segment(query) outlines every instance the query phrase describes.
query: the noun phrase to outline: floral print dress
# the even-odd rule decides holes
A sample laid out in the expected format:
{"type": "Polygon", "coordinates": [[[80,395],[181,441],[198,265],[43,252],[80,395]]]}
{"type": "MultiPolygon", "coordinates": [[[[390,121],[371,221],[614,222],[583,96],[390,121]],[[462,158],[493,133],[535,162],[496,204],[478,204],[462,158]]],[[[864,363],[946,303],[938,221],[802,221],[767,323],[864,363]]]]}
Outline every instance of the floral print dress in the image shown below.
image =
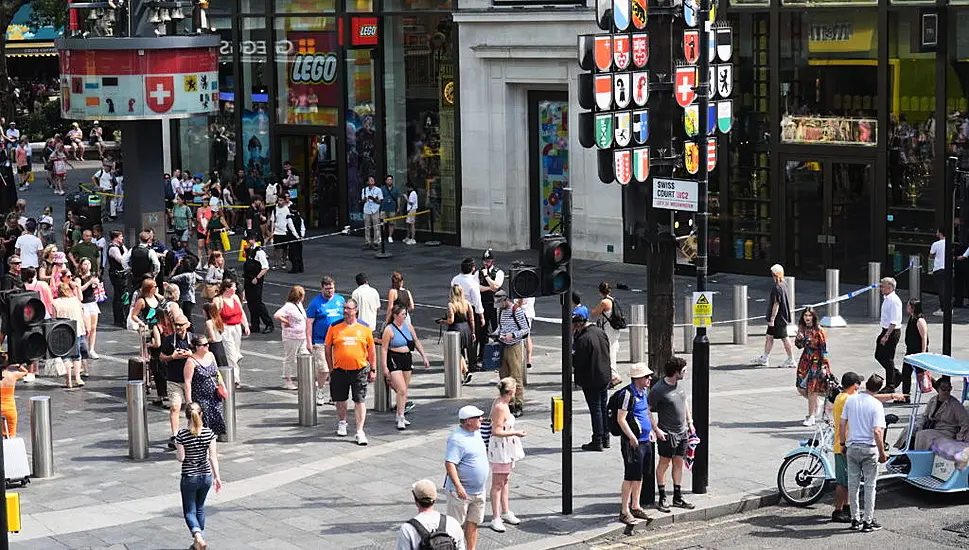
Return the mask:
{"type": "Polygon", "coordinates": [[[796,377],[796,388],[812,393],[825,394],[828,390],[827,381],[831,374],[826,343],[826,336],[823,330],[819,328],[808,328],[803,333],[803,350],[799,362],[796,377]]]}

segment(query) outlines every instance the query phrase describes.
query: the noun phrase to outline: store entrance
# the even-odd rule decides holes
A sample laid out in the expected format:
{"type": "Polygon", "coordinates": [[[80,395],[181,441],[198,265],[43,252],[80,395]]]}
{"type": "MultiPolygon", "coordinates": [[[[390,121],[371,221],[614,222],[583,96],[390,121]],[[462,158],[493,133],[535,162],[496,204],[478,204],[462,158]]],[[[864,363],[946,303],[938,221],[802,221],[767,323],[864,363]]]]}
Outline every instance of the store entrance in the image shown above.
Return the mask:
{"type": "Polygon", "coordinates": [[[339,141],[334,134],[321,133],[308,135],[283,135],[280,140],[280,154],[278,172],[281,178],[286,178],[287,174],[283,173],[282,164],[288,160],[292,165],[298,179],[296,190],[296,202],[309,228],[338,228],[347,224],[347,213],[343,207],[347,203],[342,196],[346,191],[338,184],[341,180],[339,170],[339,141]]]}
{"type": "Polygon", "coordinates": [[[872,196],[873,164],[869,161],[852,161],[797,157],[783,158],[781,165],[784,170],[788,225],[784,233],[787,240],[788,271],[797,276],[815,280],[824,280],[826,268],[840,269],[841,282],[865,282],[867,275],[867,265],[872,256],[872,196]]]}

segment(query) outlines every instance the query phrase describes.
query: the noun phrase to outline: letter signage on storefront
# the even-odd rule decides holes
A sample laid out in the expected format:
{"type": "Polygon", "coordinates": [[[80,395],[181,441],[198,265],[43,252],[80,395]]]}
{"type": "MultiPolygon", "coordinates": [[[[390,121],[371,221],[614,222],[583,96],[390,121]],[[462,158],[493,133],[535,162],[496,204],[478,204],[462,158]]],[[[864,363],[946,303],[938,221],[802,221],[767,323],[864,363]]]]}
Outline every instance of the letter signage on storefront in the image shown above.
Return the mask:
{"type": "Polygon", "coordinates": [[[298,54],[294,56],[290,78],[293,83],[310,84],[331,84],[336,81],[337,67],[337,55],[333,53],[318,54],[298,54]]]}

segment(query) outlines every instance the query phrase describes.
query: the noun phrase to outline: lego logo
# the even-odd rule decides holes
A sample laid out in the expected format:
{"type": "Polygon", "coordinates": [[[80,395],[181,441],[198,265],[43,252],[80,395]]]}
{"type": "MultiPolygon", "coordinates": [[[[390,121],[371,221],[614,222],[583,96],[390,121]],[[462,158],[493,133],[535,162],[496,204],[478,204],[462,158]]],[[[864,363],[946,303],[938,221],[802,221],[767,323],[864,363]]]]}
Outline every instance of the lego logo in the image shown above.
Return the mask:
{"type": "Polygon", "coordinates": [[[358,36],[363,37],[373,37],[377,36],[377,26],[372,24],[368,25],[364,25],[359,28],[358,36]]]}
{"type": "Polygon", "coordinates": [[[314,84],[332,84],[336,79],[338,58],[332,53],[323,54],[317,53],[315,54],[299,54],[294,57],[290,76],[293,83],[314,84]]]}

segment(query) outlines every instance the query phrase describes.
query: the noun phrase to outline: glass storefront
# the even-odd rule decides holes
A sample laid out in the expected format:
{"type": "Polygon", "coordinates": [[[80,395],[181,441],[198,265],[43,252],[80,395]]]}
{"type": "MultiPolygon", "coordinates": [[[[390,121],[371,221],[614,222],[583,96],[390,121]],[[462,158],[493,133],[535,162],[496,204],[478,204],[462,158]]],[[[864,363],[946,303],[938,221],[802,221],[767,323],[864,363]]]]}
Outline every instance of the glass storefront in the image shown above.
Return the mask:
{"type": "Polygon", "coordinates": [[[348,85],[346,120],[346,153],[348,210],[351,222],[363,223],[363,216],[361,206],[362,190],[367,186],[368,178],[374,178],[377,185],[382,185],[383,178],[377,174],[377,132],[376,121],[380,119],[375,108],[374,89],[374,63],[372,58],[373,50],[367,49],[347,50],[345,62],[348,85]]]}
{"type": "Polygon", "coordinates": [[[238,52],[242,73],[241,91],[237,85],[237,92],[241,97],[242,109],[241,132],[241,163],[237,163],[248,172],[262,178],[269,170],[269,163],[271,151],[269,110],[270,106],[270,75],[271,67],[268,53],[272,47],[271,37],[264,18],[244,17],[242,27],[242,44],[238,52]]]}
{"type": "Polygon", "coordinates": [[[280,17],[275,20],[276,42],[275,54],[276,66],[276,120],[278,124],[292,124],[326,126],[339,126],[340,91],[339,74],[339,51],[337,21],[335,17],[280,17]]]}

